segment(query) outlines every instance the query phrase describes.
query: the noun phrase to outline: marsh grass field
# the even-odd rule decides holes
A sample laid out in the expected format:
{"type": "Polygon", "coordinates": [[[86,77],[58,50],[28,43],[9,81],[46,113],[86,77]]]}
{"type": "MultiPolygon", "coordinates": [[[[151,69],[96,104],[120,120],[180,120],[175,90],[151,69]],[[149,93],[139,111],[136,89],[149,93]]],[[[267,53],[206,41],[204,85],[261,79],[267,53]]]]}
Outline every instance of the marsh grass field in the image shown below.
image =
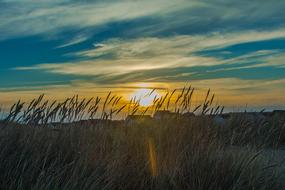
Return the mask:
{"type": "Polygon", "coordinates": [[[103,101],[99,97],[90,99],[79,99],[78,95],[61,102],[50,102],[42,96],[27,103],[20,101],[14,104],[0,125],[0,189],[68,190],[89,189],[128,189],[132,190],[147,189],[180,189],[203,190],[244,190],[248,189],[277,190],[284,189],[284,182],[283,147],[285,143],[285,117],[277,114],[267,118],[249,118],[246,113],[230,117],[222,124],[215,121],[215,117],[223,114],[223,107],[215,104],[215,95],[211,94],[210,89],[205,95],[204,102],[196,107],[192,105],[193,88],[189,87],[178,91],[174,90],[162,97],[154,99],[152,106],[145,108],[140,108],[139,101],[134,99],[127,104],[120,104],[120,98],[109,93],[103,101]],[[168,110],[174,113],[173,117],[165,117],[159,120],[151,119],[144,119],[145,115],[154,113],[161,110],[168,110]],[[122,112],[140,117],[132,122],[112,119],[122,112]],[[196,117],[179,117],[184,113],[195,113],[196,117]]]}

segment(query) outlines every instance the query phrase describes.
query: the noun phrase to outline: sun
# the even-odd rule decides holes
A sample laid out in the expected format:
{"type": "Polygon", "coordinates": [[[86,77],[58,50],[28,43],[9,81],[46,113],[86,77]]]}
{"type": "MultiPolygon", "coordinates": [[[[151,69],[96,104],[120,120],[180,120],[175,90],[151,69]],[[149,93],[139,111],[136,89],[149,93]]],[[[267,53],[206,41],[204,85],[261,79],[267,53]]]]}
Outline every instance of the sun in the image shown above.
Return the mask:
{"type": "Polygon", "coordinates": [[[139,100],[139,102],[140,106],[144,106],[145,107],[150,106],[152,105],[155,98],[158,98],[162,96],[156,91],[157,90],[143,88],[141,89],[136,90],[133,94],[130,95],[130,99],[134,99],[139,100]]]}

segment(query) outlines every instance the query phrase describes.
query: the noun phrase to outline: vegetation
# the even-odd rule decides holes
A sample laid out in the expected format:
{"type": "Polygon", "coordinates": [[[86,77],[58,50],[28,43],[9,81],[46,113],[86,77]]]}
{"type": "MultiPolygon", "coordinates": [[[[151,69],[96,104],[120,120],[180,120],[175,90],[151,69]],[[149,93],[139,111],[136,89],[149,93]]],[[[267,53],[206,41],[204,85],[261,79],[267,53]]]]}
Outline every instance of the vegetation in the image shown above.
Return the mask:
{"type": "Polygon", "coordinates": [[[214,97],[209,90],[206,95],[204,102],[198,106],[193,106],[191,101],[194,91],[192,87],[167,93],[164,97],[154,98],[154,104],[148,108],[140,108],[138,101],[134,99],[127,104],[120,104],[121,98],[110,93],[103,102],[99,97],[80,101],[77,95],[62,102],[47,102],[43,95],[27,104],[20,101],[11,107],[10,113],[0,125],[0,189],[94,189],[174,189],[215,190],[262,189],[279,190],[284,188],[282,162],[272,162],[263,152],[264,148],[276,149],[283,145],[285,141],[284,125],[285,121],[281,116],[275,116],[271,118],[253,120],[246,117],[231,117],[223,126],[215,121],[215,117],[223,112],[223,107],[214,104],[214,97]],[[141,121],[129,124],[123,121],[111,121],[110,119],[122,112],[126,112],[130,115],[152,113],[159,110],[171,110],[177,113],[195,112],[200,117],[171,117],[161,120],[141,121]],[[77,122],[83,119],[89,119],[84,122],[77,122]]]}

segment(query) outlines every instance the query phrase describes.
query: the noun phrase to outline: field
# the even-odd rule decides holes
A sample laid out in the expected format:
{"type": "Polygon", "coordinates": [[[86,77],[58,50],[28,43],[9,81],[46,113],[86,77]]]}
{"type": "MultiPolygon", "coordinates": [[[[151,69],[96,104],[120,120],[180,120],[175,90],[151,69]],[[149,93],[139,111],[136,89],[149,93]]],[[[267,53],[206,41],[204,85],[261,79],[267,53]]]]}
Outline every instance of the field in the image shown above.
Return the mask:
{"type": "Polygon", "coordinates": [[[10,114],[1,122],[0,137],[0,189],[69,189],[139,189],[186,189],[201,190],[260,189],[281,190],[284,186],[283,146],[285,145],[285,118],[281,115],[276,114],[270,117],[262,118],[257,117],[249,118],[246,113],[230,117],[223,124],[216,122],[215,117],[221,115],[223,111],[223,107],[214,104],[214,97],[209,90],[202,105],[192,107],[191,100],[194,90],[190,87],[179,92],[174,91],[156,100],[151,108],[139,109],[138,101],[133,100],[127,105],[119,105],[120,98],[110,94],[100,103],[100,97],[88,100],[80,100],[75,96],[62,102],[51,102],[45,101],[43,95],[27,104],[20,101],[11,107],[10,114]],[[170,109],[175,113],[173,117],[166,117],[162,119],[145,119],[145,114],[170,109]],[[141,115],[132,122],[111,120],[113,116],[125,110],[130,115],[141,115]],[[196,112],[196,117],[181,117],[182,113],[196,112]]]}

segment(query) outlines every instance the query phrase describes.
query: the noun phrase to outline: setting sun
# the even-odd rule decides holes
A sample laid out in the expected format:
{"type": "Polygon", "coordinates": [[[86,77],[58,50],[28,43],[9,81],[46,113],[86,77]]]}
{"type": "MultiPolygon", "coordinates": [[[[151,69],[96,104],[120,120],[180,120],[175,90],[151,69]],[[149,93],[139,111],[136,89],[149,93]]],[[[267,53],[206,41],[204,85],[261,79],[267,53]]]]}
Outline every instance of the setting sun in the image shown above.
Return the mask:
{"type": "Polygon", "coordinates": [[[152,89],[148,89],[142,88],[144,89],[139,89],[134,92],[134,93],[130,95],[129,99],[132,99],[139,100],[139,104],[142,106],[146,106],[144,107],[151,106],[153,104],[153,100],[156,98],[158,98],[162,96],[156,91],[152,89]]]}

